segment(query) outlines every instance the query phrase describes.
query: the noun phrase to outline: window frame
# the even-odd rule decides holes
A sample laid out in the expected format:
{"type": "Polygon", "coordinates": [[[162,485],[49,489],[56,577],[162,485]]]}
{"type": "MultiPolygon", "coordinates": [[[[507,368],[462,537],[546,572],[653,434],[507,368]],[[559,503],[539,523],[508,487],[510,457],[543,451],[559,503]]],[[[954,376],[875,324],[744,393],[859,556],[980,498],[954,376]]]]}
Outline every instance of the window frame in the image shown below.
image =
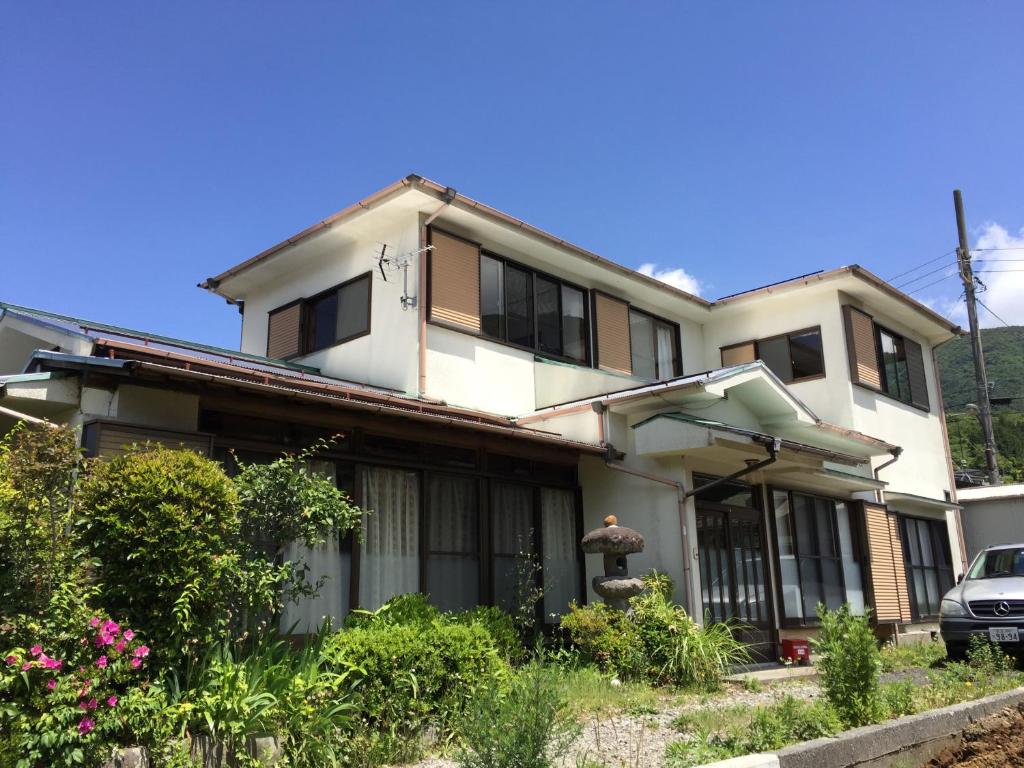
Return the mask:
{"type": "Polygon", "coordinates": [[[824,339],[820,325],[812,326],[760,338],[751,339],[726,345],[720,347],[720,354],[726,350],[737,348],[749,344],[754,344],[755,360],[762,360],[760,349],[762,343],[785,338],[789,352],[790,364],[792,369],[792,337],[816,332],[821,340],[821,373],[805,376],[784,379],[776,373],[775,375],[786,384],[800,383],[825,378],[827,374],[824,351],[824,339]]]}
{"type": "Polygon", "coordinates": [[[309,297],[301,299],[303,306],[302,314],[301,345],[301,353],[295,357],[310,355],[345,343],[370,334],[372,317],[372,294],[373,274],[372,270],[353,277],[309,297]],[[327,298],[333,293],[337,294],[340,290],[362,280],[367,280],[367,300],[366,329],[336,340],[332,343],[318,348],[313,348],[313,336],[315,332],[315,325],[312,320],[313,306],[317,301],[327,298]]]}
{"type": "Polygon", "coordinates": [[[476,335],[490,341],[535,354],[542,357],[585,367],[592,367],[592,336],[590,298],[591,290],[580,285],[545,271],[534,268],[480,246],[479,259],[486,257],[502,264],[502,337],[494,336],[483,331],[483,286],[481,269],[480,299],[481,313],[481,329],[476,335]],[[508,340],[508,287],[507,276],[509,267],[529,274],[531,285],[531,311],[533,344],[529,346],[508,340]],[[557,300],[558,298],[559,338],[563,352],[559,354],[541,350],[539,340],[537,301],[537,277],[558,284],[557,300]],[[583,299],[584,359],[578,359],[564,354],[564,316],[562,290],[565,286],[582,293],[583,299]]]}
{"type": "MultiPolygon", "coordinates": [[[[909,363],[906,351],[906,337],[874,321],[874,336],[881,386],[878,391],[882,394],[891,399],[909,406],[921,408],[913,404],[913,393],[910,381],[909,363]],[[885,361],[882,343],[883,333],[893,339],[895,346],[897,342],[903,354],[902,362],[906,369],[907,389],[907,400],[900,394],[894,395],[889,389],[889,376],[885,361]]],[[[896,384],[899,391],[898,376],[896,384]]],[[[897,365],[901,361],[897,357],[897,365]]]]}
{"type": "MultiPolygon", "coordinates": [[[[865,608],[870,607],[868,599],[868,566],[861,517],[855,516],[854,512],[858,507],[855,501],[811,493],[800,490],[769,485],[765,486],[772,534],[772,556],[775,568],[775,584],[778,596],[777,602],[781,628],[801,628],[816,627],[821,625],[816,616],[792,617],[787,615],[783,589],[783,582],[779,544],[779,532],[774,493],[783,493],[787,495],[790,511],[791,526],[795,518],[793,500],[794,493],[813,499],[820,499],[829,502],[836,557],[823,558],[819,555],[801,555],[798,538],[794,529],[790,529],[793,556],[797,564],[797,575],[801,592],[801,606],[803,602],[804,587],[799,563],[802,557],[835,560],[845,603],[847,602],[848,592],[845,572],[843,566],[842,548],[838,527],[837,502],[847,505],[853,558],[861,566],[861,587],[865,596],[865,608]]],[[[818,567],[819,577],[822,572],[819,561],[818,567]]]]}
{"type": "MultiPolygon", "coordinates": [[[[955,584],[955,571],[953,567],[952,550],[949,540],[947,520],[906,514],[897,512],[899,519],[899,531],[903,540],[904,566],[906,574],[908,595],[910,599],[911,614],[914,621],[926,621],[938,618],[942,598],[955,584]],[[926,524],[932,548],[933,563],[937,562],[935,544],[941,545],[945,559],[946,566],[917,564],[912,564],[912,555],[913,549],[910,545],[908,524],[912,520],[917,527],[922,523],[926,524]],[[938,592],[935,604],[935,612],[924,614],[920,613],[914,573],[917,570],[924,572],[931,571],[935,573],[938,592]],[[944,589],[942,574],[947,573],[946,585],[944,589]],[[941,528],[942,532],[937,532],[935,528],[941,528]]],[[[920,538],[917,545],[920,549],[920,538]]]]}
{"type": "MultiPolygon", "coordinates": [[[[654,355],[656,376],[654,381],[664,381],[681,376],[683,369],[681,342],[681,329],[680,324],[635,306],[627,301],[627,307],[630,318],[634,312],[650,319],[654,322],[654,355]],[[658,370],[657,339],[657,323],[665,324],[673,333],[673,349],[672,372],[670,376],[663,377],[658,370]]],[[[630,330],[630,363],[632,368],[634,338],[630,330]]],[[[632,376],[636,376],[635,369],[632,376]]]]}

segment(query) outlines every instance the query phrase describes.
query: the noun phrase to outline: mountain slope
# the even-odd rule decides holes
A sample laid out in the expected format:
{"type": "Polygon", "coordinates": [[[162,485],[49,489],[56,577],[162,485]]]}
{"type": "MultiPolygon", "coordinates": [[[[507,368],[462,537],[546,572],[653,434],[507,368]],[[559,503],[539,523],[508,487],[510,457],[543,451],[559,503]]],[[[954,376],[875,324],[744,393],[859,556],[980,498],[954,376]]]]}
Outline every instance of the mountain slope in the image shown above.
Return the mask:
{"type": "MultiPolygon", "coordinates": [[[[998,328],[983,329],[982,338],[989,380],[993,397],[1024,396],[1024,325],[998,328]]],[[[938,349],[938,358],[945,410],[960,410],[966,404],[977,400],[970,340],[965,336],[946,343],[938,349]]],[[[1015,401],[1012,406],[1017,410],[1024,409],[1024,401],[1015,401]]]]}

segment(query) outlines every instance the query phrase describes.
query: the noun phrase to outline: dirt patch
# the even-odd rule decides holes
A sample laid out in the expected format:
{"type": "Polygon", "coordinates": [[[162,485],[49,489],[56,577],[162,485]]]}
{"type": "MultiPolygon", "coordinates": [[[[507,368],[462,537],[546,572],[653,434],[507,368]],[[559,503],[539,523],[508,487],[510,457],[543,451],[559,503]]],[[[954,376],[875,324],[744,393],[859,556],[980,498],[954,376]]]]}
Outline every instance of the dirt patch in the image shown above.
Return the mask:
{"type": "Polygon", "coordinates": [[[946,750],[921,768],[1018,768],[1024,764],[1024,739],[1020,738],[1024,730],[1024,705],[1018,705],[991,716],[970,727],[964,732],[962,744],[958,747],[946,750]]]}

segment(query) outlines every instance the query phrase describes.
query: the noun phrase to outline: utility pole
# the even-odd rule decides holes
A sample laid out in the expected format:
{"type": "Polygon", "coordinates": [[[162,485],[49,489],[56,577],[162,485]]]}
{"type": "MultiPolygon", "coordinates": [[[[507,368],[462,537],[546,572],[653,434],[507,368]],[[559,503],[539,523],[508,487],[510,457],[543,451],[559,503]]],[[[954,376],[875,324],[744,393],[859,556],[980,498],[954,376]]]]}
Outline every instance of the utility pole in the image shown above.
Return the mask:
{"type": "Polygon", "coordinates": [[[983,431],[985,456],[988,479],[990,484],[997,485],[1001,483],[996,457],[996,448],[992,423],[990,396],[981,337],[978,323],[975,290],[975,279],[973,273],[961,191],[957,188],[953,193],[959,240],[957,254],[960,276],[964,286],[968,316],[977,390],[979,417],[983,431]]]}

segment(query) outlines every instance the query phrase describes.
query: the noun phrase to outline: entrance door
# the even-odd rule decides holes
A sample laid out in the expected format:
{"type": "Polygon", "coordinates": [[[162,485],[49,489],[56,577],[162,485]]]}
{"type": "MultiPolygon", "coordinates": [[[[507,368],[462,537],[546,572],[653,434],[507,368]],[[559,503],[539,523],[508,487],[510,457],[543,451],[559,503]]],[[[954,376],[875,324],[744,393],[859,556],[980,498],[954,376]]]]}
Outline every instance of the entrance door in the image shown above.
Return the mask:
{"type": "MultiPolygon", "coordinates": [[[[696,516],[703,609],[708,620],[715,622],[732,620],[743,624],[736,636],[750,646],[749,650],[755,658],[770,659],[775,656],[764,553],[762,516],[757,509],[734,506],[698,497],[696,516]]],[[[752,504],[752,493],[748,492],[739,498],[749,496],[752,504]]]]}

